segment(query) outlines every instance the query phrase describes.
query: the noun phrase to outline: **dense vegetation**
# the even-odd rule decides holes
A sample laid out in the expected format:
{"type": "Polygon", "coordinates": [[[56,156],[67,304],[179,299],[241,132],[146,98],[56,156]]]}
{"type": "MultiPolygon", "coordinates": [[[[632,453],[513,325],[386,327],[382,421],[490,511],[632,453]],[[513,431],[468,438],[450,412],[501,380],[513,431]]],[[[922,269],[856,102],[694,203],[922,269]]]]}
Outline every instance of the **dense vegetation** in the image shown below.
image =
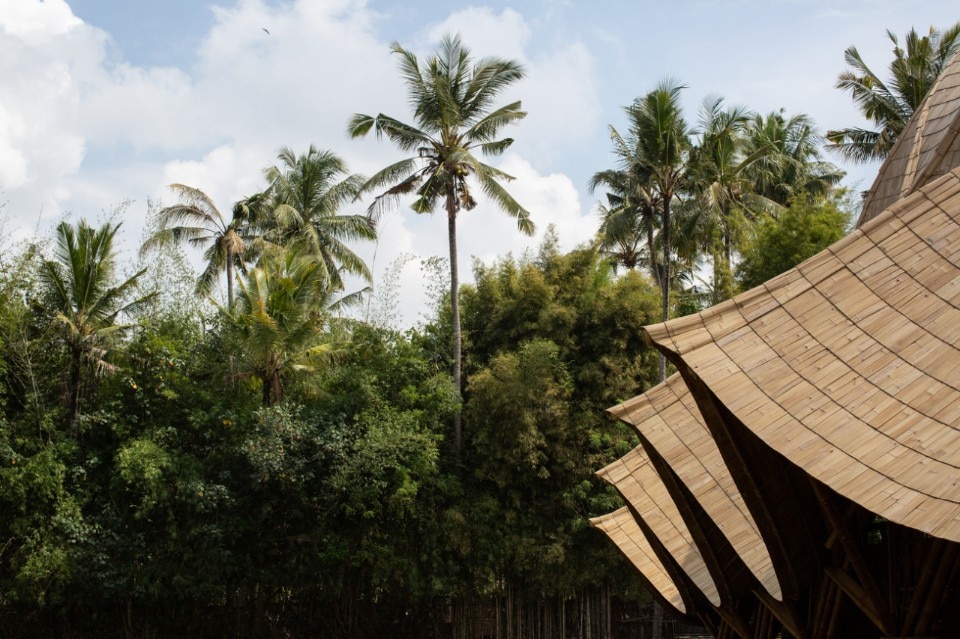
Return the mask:
{"type": "MultiPolygon", "coordinates": [[[[455,268],[457,211],[476,207],[471,180],[528,231],[528,214],[499,184],[510,178],[476,159],[473,149],[496,155],[509,145],[497,132],[524,115],[518,103],[492,109],[489,101],[523,72],[513,62],[491,59],[469,68],[469,54],[457,39],[445,39],[437,56],[422,63],[396,44],[414,99],[416,128],[384,116],[354,116],[349,131],[359,136],[374,128],[413,156],[371,178],[352,175],[337,154],[311,146],[303,155],[282,148],[262,191],[234,204],[228,219],[199,187],[173,184],[178,203],[154,212],[138,266],[117,265],[116,224],[61,223],[50,241],[2,248],[0,289],[0,636],[332,636],[607,636],[615,630],[611,608],[649,600],[632,570],[587,519],[618,507],[618,497],[593,474],[636,444],[626,426],[605,420],[603,410],[654,385],[664,374],[662,359],[643,341],[641,326],[707,306],[776,275],[840,237],[849,221],[837,170],[820,156],[822,143],[806,115],[759,114],[715,100],[705,103],[696,126],[689,127],[678,103],[683,86],[665,82],[627,107],[624,134],[611,127],[615,166],[596,173],[590,186],[604,191],[598,235],[564,254],[550,232],[537,254],[474,265],[474,284],[460,287],[453,268],[450,290],[438,279],[451,263],[429,260],[423,270],[438,292],[427,321],[404,332],[350,310],[371,291],[346,292],[347,276],[371,277],[349,245],[376,237],[377,199],[368,216],[343,215],[342,206],[372,189],[387,188],[382,198],[415,193],[417,213],[445,205],[455,268]],[[191,277],[183,244],[205,250],[203,272],[191,277]],[[222,305],[208,297],[222,276],[228,293],[222,305]]],[[[381,319],[392,314],[389,280],[383,283],[381,319]]]]}

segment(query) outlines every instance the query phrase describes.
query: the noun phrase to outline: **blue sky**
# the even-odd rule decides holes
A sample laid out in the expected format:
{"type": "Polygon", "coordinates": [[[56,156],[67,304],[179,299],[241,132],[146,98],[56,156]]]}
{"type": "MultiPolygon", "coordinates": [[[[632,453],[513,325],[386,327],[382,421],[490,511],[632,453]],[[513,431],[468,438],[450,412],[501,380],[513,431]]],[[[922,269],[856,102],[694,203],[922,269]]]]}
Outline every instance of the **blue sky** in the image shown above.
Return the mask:
{"type": "MultiPolygon", "coordinates": [[[[523,61],[529,75],[503,99],[522,99],[529,116],[509,133],[517,143],[498,163],[517,178],[510,189],[531,212],[540,232],[532,239],[521,238],[508,218],[484,205],[463,218],[460,254],[485,260],[535,247],[549,224],[555,226],[565,249],[589,239],[596,227],[593,197],[585,188],[591,174],[611,164],[607,125],[623,126],[621,108],[668,76],[688,84],[683,100],[691,124],[703,99],[712,94],[762,112],[809,113],[822,130],[862,123],[848,97],[833,88],[847,46],[856,45],[875,70],[884,70],[891,56],[886,29],[902,36],[910,28],[946,27],[960,18],[954,0],[675,0],[671,2],[547,0],[475,2],[398,2],[394,0],[165,0],[0,0],[0,197],[6,237],[46,234],[59,219],[94,218],[126,201],[124,231],[132,247],[139,241],[148,201],[170,202],[167,184],[178,181],[206,190],[227,212],[233,200],[263,188],[261,170],[272,163],[281,145],[301,151],[311,144],[337,151],[354,171],[368,174],[398,157],[390,148],[373,140],[350,141],[343,132],[352,112],[383,112],[406,119],[406,104],[388,44],[394,40],[415,51],[427,54],[441,34],[458,31],[475,54],[508,57],[523,61]]],[[[378,246],[358,247],[379,273],[403,252],[423,257],[446,254],[444,220],[401,211],[386,218],[378,246]]],[[[412,266],[403,271],[404,300],[419,300],[420,273],[412,266]]],[[[870,186],[876,167],[845,167],[861,189],[870,186]]]]}

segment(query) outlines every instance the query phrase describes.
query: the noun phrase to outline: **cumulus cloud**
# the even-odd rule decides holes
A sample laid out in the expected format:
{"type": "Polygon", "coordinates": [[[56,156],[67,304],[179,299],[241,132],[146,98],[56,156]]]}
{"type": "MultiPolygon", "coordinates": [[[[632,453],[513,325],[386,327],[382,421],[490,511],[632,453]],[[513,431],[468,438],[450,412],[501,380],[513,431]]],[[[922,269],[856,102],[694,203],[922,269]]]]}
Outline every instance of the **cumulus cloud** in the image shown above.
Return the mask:
{"type": "Polygon", "coordinates": [[[31,226],[41,211],[55,215],[59,213],[59,204],[72,193],[63,178],[79,171],[86,142],[75,126],[75,110],[82,94],[82,83],[76,76],[82,75],[101,58],[105,34],[78,21],[64,2],[53,0],[49,2],[4,2],[0,14],[0,200],[7,204],[3,211],[15,223],[26,223],[31,226]]]}

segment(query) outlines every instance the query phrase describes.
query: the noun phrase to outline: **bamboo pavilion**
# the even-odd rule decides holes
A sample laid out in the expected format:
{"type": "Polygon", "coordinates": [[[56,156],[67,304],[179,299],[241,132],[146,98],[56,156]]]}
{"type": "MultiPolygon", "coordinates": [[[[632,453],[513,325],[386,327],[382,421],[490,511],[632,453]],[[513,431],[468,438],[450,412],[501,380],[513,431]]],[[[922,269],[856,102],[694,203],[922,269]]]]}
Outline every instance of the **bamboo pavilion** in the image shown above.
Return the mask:
{"type": "Polygon", "coordinates": [[[661,603],[683,616],[699,619],[716,637],[749,639],[800,638],[960,637],[960,56],[955,57],[914,115],[878,173],[854,232],[806,262],[754,289],[700,313],[645,328],[646,339],[671,362],[678,372],[651,390],[608,411],[637,430],[641,445],[598,473],[624,497],[624,508],[592,520],[635,566],[661,603]]]}

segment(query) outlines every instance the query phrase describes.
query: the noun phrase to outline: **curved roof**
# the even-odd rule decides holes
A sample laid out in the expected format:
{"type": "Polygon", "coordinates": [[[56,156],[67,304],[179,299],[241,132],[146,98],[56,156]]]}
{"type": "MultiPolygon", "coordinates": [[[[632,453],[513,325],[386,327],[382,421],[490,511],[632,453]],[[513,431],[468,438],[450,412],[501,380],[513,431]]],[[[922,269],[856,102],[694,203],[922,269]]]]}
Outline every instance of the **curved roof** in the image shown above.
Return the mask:
{"type": "Polygon", "coordinates": [[[897,201],[960,165],[960,55],[956,55],[945,68],[901,134],[880,170],[863,205],[859,224],[871,220],[897,201]]]}
{"type": "Polygon", "coordinates": [[[644,329],[652,341],[673,353],[760,439],[832,489],[887,519],[945,539],[960,541],[960,282],[960,171],[951,172],[921,188],[831,247],[770,282],[701,313],[644,329]]]}
{"type": "Polygon", "coordinates": [[[671,578],[627,507],[623,507],[611,513],[590,520],[591,525],[605,532],[657,592],[672,606],[684,615],[687,611],[679,590],[671,578]]]}
{"type": "Polygon", "coordinates": [[[711,576],[704,560],[666,487],[641,446],[598,472],[599,476],[614,485],[671,556],[673,560],[684,572],[694,586],[703,593],[711,604],[719,606],[721,602],[717,587],[711,576]]]}
{"type": "Polygon", "coordinates": [[[694,400],[679,374],[674,374],[665,382],[645,393],[610,409],[611,415],[633,426],[653,446],[692,493],[706,513],[712,519],[753,574],[771,596],[782,599],[781,589],[770,556],[758,530],[757,526],[724,462],[715,441],[704,423],[694,400]]]}

